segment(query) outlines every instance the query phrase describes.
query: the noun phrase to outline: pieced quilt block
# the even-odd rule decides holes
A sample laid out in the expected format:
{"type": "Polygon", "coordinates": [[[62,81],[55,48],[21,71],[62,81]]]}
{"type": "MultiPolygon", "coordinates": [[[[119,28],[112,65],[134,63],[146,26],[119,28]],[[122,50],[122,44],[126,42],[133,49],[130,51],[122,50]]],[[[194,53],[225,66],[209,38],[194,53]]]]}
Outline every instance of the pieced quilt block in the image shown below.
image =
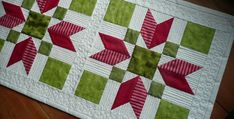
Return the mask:
{"type": "Polygon", "coordinates": [[[64,21],[62,21],[48,28],[48,30],[49,34],[53,43],[54,44],[63,48],[67,49],[71,51],[76,52],[76,50],[70,38],[70,36],[81,31],[85,29],[85,28],[82,27],[78,25],[76,25],[72,23],[64,21]]]}
{"type": "Polygon", "coordinates": [[[152,96],[159,98],[162,98],[163,93],[165,86],[164,85],[154,81],[151,83],[151,85],[148,93],[152,96]]]}
{"type": "Polygon", "coordinates": [[[144,20],[143,24],[141,28],[141,34],[147,47],[148,48],[150,49],[161,44],[166,42],[173,22],[174,20],[174,18],[164,19],[166,20],[160,23],[158,23],[157,19],[156,21],[150,9],[148,9],[145,17],[144,20]]]}
{"type": "Polygon", "coordinates": [[[136,46],[133,53],[131,60],[128,67],[128,71],[132,72],[145,77],[151,79],[152,79],[156,70],[157,66],[158,63],[161,56],[160,54],[149,50],[138,46],[136,46]]]}
{"type": "Polygon", "coordinates": [[[36,0],[37,2],[37,4],[41,13],[43,14],[51,10],[57,6],[59,2],[59,0],[36,0]]]}
{"type": "Polygon", "coordinates": [[[190,22],[188,22],[182,39],[181,45],[186,47],[197,51],[203,53],[208,54],[209,52],[210,47],[215,33],[215,30],[211,28],[194,23],[190,22]]]}
{"type": "Polygon", "coordinates": [[[103,77],[88,71],[84,71],[82,75],[79,83],[75,92],[75,95],[85,99],[96,104],[99,104],[99,102],[103,93],[103,92],[105,88],[105,86],[107,82],[107,78],[105,78],[103,77]]]}
{"type": "Polygon", "coordinates": [[[105,16],[104,19],[104,20],[115,24],[119,24],[117,25],[128,27],[129,24],[134,11],[135,5],[136,4],[133,4],[124,0],[110,0],[110,3],[105,16]]]}
{"type": "Polygon", "coordinates": [[[234,38],[231,32],[233,28],[227,17],[221,18],[217,15],[207,13],[203,10],[196,10],[196,6],[191,7],[184,4],[164,1],[128,0],[22,0],[13,2],[1,1],[0,14],[0,84],[7,86],[34,98],[49,104],[72,114],[82,116],[78,118],[95,118],[120,119],[124,118],[149,119],[208,119],[212,107],[211,104],[214,100],[217,87],[221,80],[218,80],[224,70],[231,44],[234,38]]]}
{"type": "Polygon", "coordinates": [[[186,119],[188,118],[189,110],[178,105],[173,104],[165,100],[161,100],[160,103],[159,108],[158,106],[158,110],[156,114],[155,119],[186,119]]]}
{"type": "Polygon", "coordinates": [[[35,0],[23,0],[22,5],[21,6],[26,9],[30,10],[35,2],[35,0]]]}
{"type": "Polygon", "coordinates": [[[67,11],[68,10],[62,7],[57,7],[55,12],[54,13],[53,17],[59,19],[59,20],[63,20],[66,14],[67,11]]]}
{"type": "Polygon", "coordinates": [[[29,16],[26,22],[22,31],[22,33],[24,33],[30,36],[36,37],[37,38],[42,39],[45,34],[46,31],[49,24],[51,18],[49,16],[43,15],[42,14],[31,11],[30,10],[29,16]]]}
{"type": "Polygon", "coordinates": [[[171,42],[166,42],[165,46],[164,47],[163,54],[166,55],[173,57],[176,57],[179,47],[180,46],[176,44],[171,42]]]}
{"type": "Polygon", "coordinates": [[[69,9],[86,15],[91,16],[95,7],[97,0],[72,0],[72,2],[69,9]]]}
{"type": "Polygon", "coordinates": [[[28,38],[16,44],[14,48],[8,63],[7,66],[8,67],[9,67],[14,64],[20,61],[22,61],[25,69],[25,70],[28,75],[30,71],[34,61],[35,57],[36,57],[37,49],[36,49],[34,41],[33,42],[32,37],[28,37],[28,38]]]}
{"type": "Polygon", "coordinates": [[[50,53],[52,48],[52,44],[48,43],[49,42],[42,41],[40,47],[39,46],[39,51],[38,52],[44,55],[49,56],[50,53]]]}
{"type": "Polygon", "coordinates": [[[135,45],[139,36],[140,32],[130,29],[128,29],[126,34],[124,40],[125,41],[127,42],[135,45]]]}
{"type": "Polygon", "coordinates": [[[25,22],[25,18],[23,14],[23,12],[20,6],[13,4],[3,1],[1,2],[3,6],[5,11],[5,15],[1,16],[0,19],[0,25],[1,25],[8,28],[13,28],[25,22]]]}
{"type": "Polygon", "coordinates": [[[20,33],[16,31],[12,30],[11,30],[9,34],[8,33],[7,41],[14,43],[17,43],[17,41],[20,35],[20,33]]]}
{"type": "Polygon", "coordinates": [[[49,85],[56,88],[61,89],[63,88],[64,84],[69,73],[71,67],[70,65],[58,60],[52,58],[48,58],[47,62],[46,63],[45,67],[40,78],[40,81],[49,85]]]}
{"type": "Polygon", "coordinates": [[[123,79],[125,74],[125,70],[120,69],[116,67],[113,67],[109,78],[118,82],[121,83],[123,79]]]}
{"type": "Polygon", "coordinates": [[[121,84],[116,97],[113,105],[111,109],[114,110],[112,109],[118,108],[118,107],[127,103],[130,103],[131,106],[134,111],[135,114],[137,118],[139,118],[145,102],[147,95],[147,93],[141,78],[139,76],[134,78],[133,78],[121,84]]]}
{"type": "Polygon", "coordinates": [[[125,60],[129,59],[130,57],[129,53],[125,44],[122,40],[112,36],[100,33],[99,34],[99,35],[101,39],[105,49],[97,53],[90,56],[90,58],[92,58],[105,63],[111,65],[115,65],[119,63],[124,61],[125,60]]]}

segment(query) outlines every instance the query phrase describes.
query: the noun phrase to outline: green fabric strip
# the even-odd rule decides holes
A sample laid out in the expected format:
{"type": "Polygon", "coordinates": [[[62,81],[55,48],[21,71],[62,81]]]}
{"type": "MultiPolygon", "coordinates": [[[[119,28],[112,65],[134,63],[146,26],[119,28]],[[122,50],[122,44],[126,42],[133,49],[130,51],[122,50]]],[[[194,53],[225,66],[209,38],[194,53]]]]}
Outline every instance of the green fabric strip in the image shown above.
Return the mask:
{"type": "Polygon", "coordinates": [[[108,79],[93,73],[88,71],[84,71],[81,78],[79,83],[75,92],[75,95],[85,99],[96,104],[99,104],[99,102],[101,98],[102,94],[104,90],[108,79]]]}

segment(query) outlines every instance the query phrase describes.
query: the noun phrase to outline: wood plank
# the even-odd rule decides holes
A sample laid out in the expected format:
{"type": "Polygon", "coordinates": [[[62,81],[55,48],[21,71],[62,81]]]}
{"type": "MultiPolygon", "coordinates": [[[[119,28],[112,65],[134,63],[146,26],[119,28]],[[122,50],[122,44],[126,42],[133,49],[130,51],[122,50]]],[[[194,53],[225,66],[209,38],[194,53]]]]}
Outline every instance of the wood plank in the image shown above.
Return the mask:
{"type": "Polygon", "coordinates": [[[195,4],[202,6],[212,9],[216,10],[220,10],[217,6],[213,1],[214,0],[184,0],[195,4]]]}
{"type": "Polygon", "coordinates": [[[9,89],[5,87],[0,85],[0,103],[1,101],[0,110],[0,119],[75,119],[77,118],[73,116],[54,108],[42,103],[32,99],[28,97],[9,89]]]}
{"type": "Polygon", "coordinates": [[[225,110],[217,103],[215,103],[214,106],[216,108],[214,108],[210,119],[223,119],[227,116],[227,112],[225,112],[225,110]]]}
{"type": "Polygon", "coordinates": [[[45,113],[38,102],[20,94],[12,90],[5,88],[7,87],[0,86],[0,111],[0,118],[3,119],[49,119],[48,115],[45,113]]]}
{"type": "Polygon", "coordinates": [[[212,9],[227,13],[233,15],[234,15],[234,6],[233,8],[234,4],[234,1],[232,0],[184,0],[198,5],[199,5],[212,9]]]}
{"type": "Polygon", "coordinates": [[[234,15],[234,6],[233,8],[234,4],[234,1],[232,0],[213,0],[215,4],[218,8],[218,10],[229,14],[234,15]]]}
{"type": "Polygon", "coordinates": [[[77,119],[77,118],[73,116],[59,110],[54,108],[42,103],[40,103],[40,105],[42,108],[47,114],[50,118],[51,119],[77,119]]]}

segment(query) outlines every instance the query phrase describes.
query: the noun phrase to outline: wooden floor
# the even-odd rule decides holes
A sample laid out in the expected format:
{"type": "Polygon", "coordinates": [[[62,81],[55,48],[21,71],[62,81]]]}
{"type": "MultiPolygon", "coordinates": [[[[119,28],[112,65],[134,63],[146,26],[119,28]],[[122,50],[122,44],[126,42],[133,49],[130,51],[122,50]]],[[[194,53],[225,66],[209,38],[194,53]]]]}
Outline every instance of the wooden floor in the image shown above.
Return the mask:
{"type": "MultiPolygon", "coordinates": [[[[72,116],[56,109],[44,104],[27,97],[20,94],[16,92],[2,86],[0,86],[0,119],[74,119],[76,118],[72,116]]],[[[234,109],[234,92],[233,88],[234,80],[234,72],[233,74],[234,68],[234,47],[232,47],[232,51],[229,60],[223,79],[220,88],[212,114],[211,119],[224,119],[230,111],[234,109]]],[[[228,13],[233,15],[234,13],[234,4],[233,0],[187,0],[187,1],[207,7],[228,13]]]]}

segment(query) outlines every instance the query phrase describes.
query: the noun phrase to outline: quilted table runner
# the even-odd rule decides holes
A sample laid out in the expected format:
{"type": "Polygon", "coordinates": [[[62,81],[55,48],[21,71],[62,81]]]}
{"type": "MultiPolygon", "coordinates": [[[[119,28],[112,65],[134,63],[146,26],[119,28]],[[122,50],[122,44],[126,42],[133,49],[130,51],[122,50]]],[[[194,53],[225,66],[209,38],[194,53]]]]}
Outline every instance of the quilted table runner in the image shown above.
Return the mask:
{"type": "Polygon", "coordinates": [[[226,14],[191,4],[183,1],[171,0],[1,0],[0,7],[0,84],[10,88],[30,97],[69,113],[80,118],[107,119],[209,119],[227,61],[234,37],[234,17],[226,14]]]}

